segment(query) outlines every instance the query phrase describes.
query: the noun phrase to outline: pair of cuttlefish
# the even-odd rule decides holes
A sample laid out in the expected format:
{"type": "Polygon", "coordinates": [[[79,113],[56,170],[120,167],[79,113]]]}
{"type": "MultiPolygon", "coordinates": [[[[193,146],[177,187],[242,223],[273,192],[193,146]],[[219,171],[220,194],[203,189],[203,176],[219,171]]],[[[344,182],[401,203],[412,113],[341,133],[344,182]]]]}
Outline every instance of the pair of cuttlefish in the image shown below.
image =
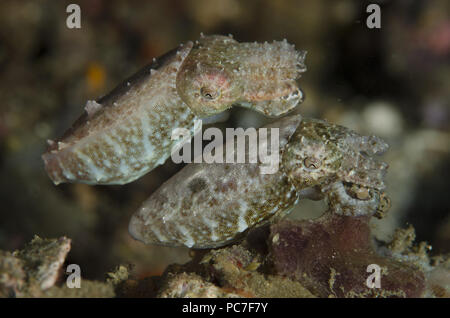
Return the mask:
{"type": "MultiPolygon", "coordinates": [[[[86,102],[85,112],[58,141],[49,141],[49,148],[43,156],[47,173],[56,185],[62,182],[79,182],[91,184],[124,184],[133,181],[166,161],[174,148],[187,141],[172,140],[171,133],[175,127],[188,129],[193,135],[198,128],[195,124],[200,119],[211,119],[234,105],[251,108],[269,117],[281,117],[296,107],[304,98],[296,81],[306,69],[304,62],[306,52],[297,50],[285,41],[269,43],[239,43],[231,37],[219,36],[202,36],[198,41],[186,43],[160,57],[100,99],[86,102]]],[[[334,212],[351,215],[372,214],[385,210],[388,204],[383,180],[388,165],[373,158],[388,149],[386,143],[374,136],[362,136],[344,127],[313,119],[302,119],[301,115],[284,116],[264,128],[279,128],[279,141],[280,169],[272,174],[260,174],[260,163],[190,163],[167,181],[146,200],[130,221],[129,230],[133,237],[146,243],[203,248],[219,247],[234,241],[249,229],[273,219],[287,214],[301,198],[319,199],[326,198],[334,212]]]]}

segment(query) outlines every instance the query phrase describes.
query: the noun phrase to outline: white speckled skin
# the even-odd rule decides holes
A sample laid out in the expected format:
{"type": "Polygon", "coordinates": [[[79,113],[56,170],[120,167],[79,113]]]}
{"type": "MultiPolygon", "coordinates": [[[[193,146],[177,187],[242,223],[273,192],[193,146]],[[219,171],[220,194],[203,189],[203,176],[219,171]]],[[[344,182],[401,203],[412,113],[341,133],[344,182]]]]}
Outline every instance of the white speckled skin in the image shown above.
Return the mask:
{"type": "MultiPolygon", "coordinates": [[[[146,200],[141,207],[132,217],[129,227],[129,231],[133,237],[146,243],[153,243],[174,246],[186,246],[194,248],[204,248],[221,246],[234,240],[241,233],[273,216],[279,211],[283,211],[293,206],[298,198],[293,186],[288,183],[285,175],[280,172],[272,174],[261,174],[260,169],[260,164],[242,163],[229,164],[215,163],[209,164],[205,163],[197,164],[189,164],[173,177],[167,181],[146,200]]],[[[281,152],[302,119],[299,115],[284,118],[265,128],[280,127],[280,148],[281,152]]]]}
{"type": "Polygon", "coordinates": [[[94,114],[90,113],[92,102],[88,102],[87,112],[62,139],[54,144],[43,156],[47,172],[55,184],[63,182],[81,182],[91,184],[122,184],[130,182],[138,178],[166,160],[174,143],[170,138],[172,127],[183,127],[193,130],[194,120],[197,118],[180,98],[176,90],[176,79],[177,71],[194,45],[190,42],[163,57],[164,61],[163,65],[156,64],[141,71],[135,79],[131,79],[97,102],[102,106],[97,108],[94,114]]]}
{"type": "Polygon", "coordinates": [[[293,46],[284,41],[263,44],[251,43],[239,43],[230,37],[218,36],[202,36],[196,43],[189,42],[166,54],[133,76],[106,96],[95,101],[87,101],[85,108],[85,112],[60,140],[49,142],[50,147],[42,157],[48,174],[55,184],[66,182],[78,182],[92,184],[124,184],[135,180],[162,163],[169,157],[172,147],[182,141],[172,141],[170,137],[173,128],[185,128],[194,133],[194,121],[202,117],[215,115],[237,103],[270,116],[280,116],[293,108],[302,100],[303,96],[295,81],[306,69],[304,65],[305,52],[296,51],[293,46]]]}
{"type": "Polygon", "coordinates": [[[290,111],[303,100],[303,94],[296,81],[300,77],[301,73],[307,71],[304,63],[306,52],[295,50],[294,46],[285,41],[274,41],[270,43],[240,43],[230,37],[220,36],[201,37],[195,44],[178,75],[177,86],[179,94],[197,116],[203,117],[213,115],[236,104],[253,109],[270,117],[277,117],[290,111]]]}
{"type": "MultiPolygon", "coordinates": [[[[195,133],[194,121],[209,116],[214,116],[237,104],[274,117],[287,113],[304,99],[296,81],[306,69],[304,64],[305,52],[299,51],[285,41],[269,43],[239,43],[230,37],[209,36],[179,46],[133,76],[104,97],[86,102],[85,112],[60,140],[49,142],[50,147],[43,157],[46,170],[55,184],[63,182],[79,182],[91,184],[124,184],[135,180],[165,161],[179,141],[171,141],[171,135],[173,128],[185,128],[195,133]]],[[[218,247],[236,240],[247,230],[275,217],[286,215],[300,198],[327,199],[330,209],[337,213],[348,215],[384,213],[388,206],[388,200],[383,191],[387,165],[374,159],[374,155],[384,152],[388,146],[376,136],[362,136],[344,127],[313,119],[302,120],[300,115],[282,118],[267,127],[280,127],[280,144],[281,168],[274,174],[261,174],[262,164],[189,164],[159,188],[131,218],[129,230],[133,237],[146,243],[203,248],[218,247]]]]}
{"type": "Polygon", "coordinates": [[[362,215],[373,215],[382,216],[390,207],[390,201],[383,190],[385,189],[384,179],[388,166],[385,162],[378,161],[376,157],[387,151],[388,145],[382,140],[375,136],[362,136],[345,127],[317,119],[304,119],[286,147],[282,160],[282,168],[291,182],[302,193],[306,190],[302,197],[308,197],[312,199],[318,199],[325,197],[329,207],[334,213],[353,216],[362,215]]]}
{"type": "Polygon", "coordinates": [[[318,120],[310,119],[301,120],[300,116],[289,116],[272,123],[270,127],[280,127],[280,151],[283,164],[277,174],[265,175],[260,173],[258,164],[189,164],[165,183],[146,200],[130,221],[129,230],[133,237],[146,243],[203,248],[218,247],[232,242],[240,237],[242,232],[268,221],[276,216],[281,217],[287,214],[299,199],[308,198],[314,200],[326,198],[330,209],[337,213],[348,215],[357,215],[381,213],[387,209],[387,198],[382,191],[384,187],[383,179],[387,165],[376,160],[373,156],[386,150],[387,146],[383,141],[374,137],[361,136],[347,128],[318,120]]]}
{"type": "Polygon", "coordinates": [[[317,119],[304,119],[286,148],[286,152],[282,159],[282,167],[292,182],[300,189],[322,184],[329,184],[333,181],[342,181],[359,184],[364,186],[383,190],[385,186],[383,181],[388,167],[386,163],[377,161],[374,156],[382,154],[388,149],[388,145],[377,136],[362,136],[345,127],[317,119]]]}
{"type": "Polygon", "coordinates": [[[347,183],[340,181],[335,183],[334,183],[325,189],[323,189],[326,194],[326,200],[331,211],[338,214],[350,216],[373,215],[379,218],[383,217],[390,207],[390,200],[384,191],[351,183],[347,183]]]}

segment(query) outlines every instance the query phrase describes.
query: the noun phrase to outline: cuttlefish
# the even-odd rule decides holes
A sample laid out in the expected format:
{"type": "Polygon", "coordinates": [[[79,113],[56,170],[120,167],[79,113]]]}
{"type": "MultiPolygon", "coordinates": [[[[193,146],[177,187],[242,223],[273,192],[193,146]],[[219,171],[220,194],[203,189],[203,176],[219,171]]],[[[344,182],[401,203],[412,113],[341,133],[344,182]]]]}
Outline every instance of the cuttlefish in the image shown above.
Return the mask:
{"type": "Polygon", "coordinates": [[[176,128],[188,129],[194,135],[199,128],[196,124],[201,119],[211,118],[235,105],[247,107],[270,117],[278,117],[290,111],[303,100],[303,94],[296,81],[306,69],[304,62],[306,51],[296,51],[294,46],[285,41],[275,41],[271,43],[240,43],[229,36],[201,36],[198,41],[185,43],[158,58],[100,99],[87,101],[82,115],[60,139],[48,141],[49,147],[43,156],[46,171],[54,183],[73,182],[92,184],[125,184],[133,181],[165,162],[172,150],[184,140],[171,140],[171,132],[176,128]]]}
{"type": "MultiPolygon", "coordinates": [[[[241,238],[245,232],[260,225],[285,217],[301,199],[326,200],[330,209],[334,213],[353,216],[382,214],[389,209],[389,200],[384,191],[384,179],[388,165],[376,158],[387,150],[388,146],[384,141],[375,136],[363,136],[342,126],[315,119],[303,119],[299,114],[282,118],[260,129],[275,128],[279,130],[279,149],[281,161],[280,169],[276,173],[268,174],[261,173],[262,163],[190,163],[168,180],[150,196],[134,214],[129,225],[129,231],[134,238],[145,243],[173,246],[186,246],[192,248],[215,248],[231,243],[241,238]]],[[[253,150],[249,144],[248,150],[253,150]]]]}

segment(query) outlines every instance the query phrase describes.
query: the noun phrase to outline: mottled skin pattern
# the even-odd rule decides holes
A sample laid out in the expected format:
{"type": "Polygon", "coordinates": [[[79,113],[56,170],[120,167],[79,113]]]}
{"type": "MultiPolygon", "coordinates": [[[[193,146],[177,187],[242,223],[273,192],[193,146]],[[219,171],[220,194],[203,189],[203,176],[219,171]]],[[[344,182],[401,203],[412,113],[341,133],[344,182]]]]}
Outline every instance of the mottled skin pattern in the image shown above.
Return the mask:
{"type": "Polygon", "coordinates": [[[383,179],[387,165],[376,161],[372,156],[379,154],[387,148],[386,144],[378,138],[362,136],[344,127],[313,119],[301,120],[301,116],[290,116],[277,121],[269,127],[280,127],[280,146],[282,165],[277,173],[270,175],[259,174],[258,164],[189,164],[160,187],[142,206],[133,216],[129,228],[133,237],[144,242],[176,246],[184,245],[195,248],[205,248],[216,247],[230,243],[240,237],[243,231],[254,227],[275,217],[279,218],[287,215],[299,199],[307,198],[315,200],[326,198],[331,209],[338,214],[355,215],[381,213],[387,209],[386,198],[382,190],[384,186],[383,179]]]}
{"type": "Polygon", "coordinates": [[[176,73],[194,44],[188,43],[163,57],[163,63],[156,62],[154,66],[147,67],[133,78],[120,86],[108,95],[98,100],[99,109],[90,113],[88,107],[85,113],[65,135],[60,141],[51,143],[49,150],[43,156],[47,172],[55,184],[63,182],[80,182],[92,184],[123,184],[133,181],[163,162],[170,154],[170,150],[174,142],[170,139],[172,127],[183,127],[193,130],[193,124],[196,117],[182,101],[176,91],[176,73]]]}
{"type": "Polygon", "coordinates": [[[314,198],[326,197],[330,209],[339,214],[352,215],[375,214],[380,217],[389,209],[390,205],[389,199],[384,192],[384,177],[388,167],[386,163],[377,161],[374,157],[382,154],[388,149],[388,145],[382,140],[375,136],[362,136],[347,128],[320,120],[314,119],[305,119],[297,130],[286,148],[282,161],[282,168],[292,183],[301,191],[307,191],[307,197],[314,198]]]}
{"type": "Polygon", "coordinates": [[[376,136],[362,136],[347,128],[320,120],[312,119],[305,119],[292,138],[292,140],[288,145],[282,160],[282,166],[291,181],[299,188],[304,188],[321,184],[330,183],[334,180],[340,180],[351,183],[355,183],[380,190],[384,189],[384,177],[388,164],[374,160],[373,155],[382,154],[389,146],[376,136]]]}
{"type": "MultiPolygon", "coordinates": [[[[233,241],[242,233],[250,227],[266,220],[279,211],[283,211],[293,207],[297,199],[297,194],[293,186],[289,184],[286,176],[281,173],[269,174],[261,174],[259,164],[255,163],[229,164],[216,163],[210,164],[202,163],[200,164],[189,164],[178,173],[166,182],[144,202],[142,206],[133,216],[130,222],[129,231],[134,238],[144,242],[175,246],[183,245],[195,248],[217,247],[233,241]]],[[[300,122],[301,116],[294,116],[281,119],[266,128],[280,127],[280,152],[282,150],[300,122]]]]}
{"type": "Polygon", "coordinates": [[[193,134],[196,129],[193,124],[196,119],[215,115],[237,103],[270,116],[278,116],[292,109],[301,101],[303,95],[297,85],[296,80],[305,69],[304,62],[305,52],[299,52],[286,42],[276,42],[269,44],[238,43],[230,37],[218,36],[202,36],[199,41],[186,43],[159,58],[126,81],[107,95],[95,101],[87,101],[85,108],[85,112],[67,132],[58,141],[49,141],[50,146],[43,158],[48,174],[55,184],[66,182],[79,182],[91,184],[123,184],[133,181],[164,162],[170,155],[171,149],[182,141],[172,141],[170,137],[173,128],[187,128],[193,134]]]}
{"type": "Polygon", "coordinates": [[[220,36],[214,37],[203,37],[197,41],[178,74],[177,85],[179,94],[197,116],[204,117],[216,114],[230,107],[236,103],[263,113],[267,116],[279,116],[291,110],[303,99],[303,95],[296,82],[302,72],[307,71],[304,62],[306,51],[296,51],[293,45],[289,45],[286,41],[269,43],[240,43],[230,37],[220,36]]]}
{"type": "MultiPolygon", "coordinates": [[[[268,116],[277,117],[290,111],[304,99],[296,81],[306,69],[304,63],[305,51],[297,51],[287,41],[268,43],[239,43],[230,37],[218,36],[202,36],[198,41],[186,43],[159,58],[100,99],[86,102],[85,112],[58,141],[49,141],[50,147],[43,157],[48,174],[55,184],[63,182],[79,182],[91,184],[123,184],[133,181],[164,162],[180,141],[170,140],[173,128],[186,128],[193,134],[199,128],[193,126],[196,120],[214,116],[235,105],[251,108],[268,116]]],[[[129,227],[130,233],[137,239],[147,243],[204,248],[223,246],[237,239],[247,230],[275,218],[285,216],[299,199],[306,198],[316,200],[325,198],[332,212],[347,215],[382,215],[389,207],[389,200],[383,191],[387,164],[375,160],[374,156],[383,153],[388,146],[376,136],[362,136],[344,127],[313,119],[301,120],[300,116],[284,117],[268,127],[280,127],[280,154],[282,163],[277,173],[261,174],[259,164],[190,164],[160,187],[133,216],[129,227]]]]}
{"type": "Polygon", "coordinates": [[[373,215],[379,218],[383,217],[390,207],[390,200],[384,191],[369,187],[364,186],[359,184],[355,184],[339,181],[326,188],[323,190],[327,195],[326,199],[330,210],[338,214],[350,216],[373,215]]]}

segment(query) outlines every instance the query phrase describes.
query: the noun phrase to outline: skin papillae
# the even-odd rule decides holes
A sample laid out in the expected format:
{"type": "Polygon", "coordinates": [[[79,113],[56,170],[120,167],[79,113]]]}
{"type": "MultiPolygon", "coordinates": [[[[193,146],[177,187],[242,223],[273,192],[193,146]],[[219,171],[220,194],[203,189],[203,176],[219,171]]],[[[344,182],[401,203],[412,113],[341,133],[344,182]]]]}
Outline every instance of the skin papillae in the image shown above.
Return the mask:
{"type": "Polygon", "coordinates": [[[304,63],[305,51],[298,51],[285,41],[269,43],[240,43],[230,37],[220,36],[202,36],[196,43],[188,42],[162,56],[124,82],[107,95],[95,101],[87,101],[84,113],[59,140],[49,142],[49,148],[43,156],[46,171],[55,184],[66,182],[78,182],[90,184],[125,184],[135,180],[164,162],[170,155],[172,149],[184,140],[170,140],[173,128],[185,128],[195,133],[194,121],[220,113],[236,104],[253,109],[268,116],[279,116],[293,109],[304,98],[296,81],[306,69],[304,63]]]}
{"type": "Polygon", "coordinates": [[[386,163],[378,162],[375,157],[387,149],[387,145],[375,136],[362,136],[344,127],[313,119],[302,119],[298,115],[285,117],[267,127],[279,127],[281,166],[275,174],[260,174],[260,163],[240,163],[231,164],[215,163],[189,164],[165,183],[146,200],[130,221],[129,230],[133,237],[146,243],[197,248],[213,248],[228,244],[240,238],[245,231],[263,223],[286,216],[300,199],[307,198],[315,200],[326,198],[330,208],[337,213],[349,215],[374,214],[385,210],[387,206],[383,180],[387,167],[386,163]]]}

